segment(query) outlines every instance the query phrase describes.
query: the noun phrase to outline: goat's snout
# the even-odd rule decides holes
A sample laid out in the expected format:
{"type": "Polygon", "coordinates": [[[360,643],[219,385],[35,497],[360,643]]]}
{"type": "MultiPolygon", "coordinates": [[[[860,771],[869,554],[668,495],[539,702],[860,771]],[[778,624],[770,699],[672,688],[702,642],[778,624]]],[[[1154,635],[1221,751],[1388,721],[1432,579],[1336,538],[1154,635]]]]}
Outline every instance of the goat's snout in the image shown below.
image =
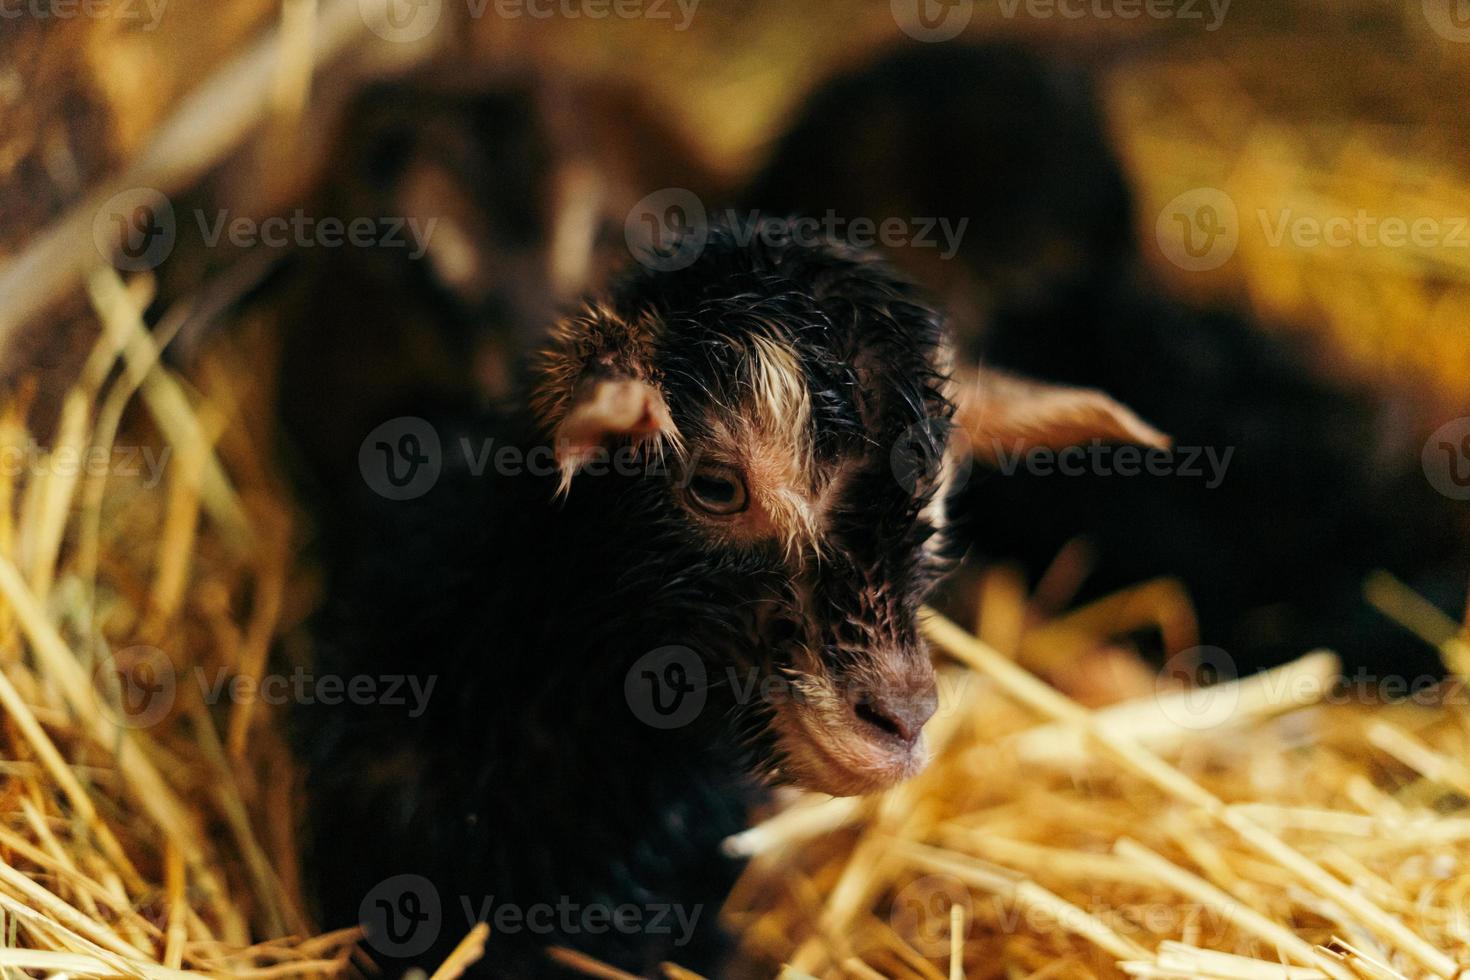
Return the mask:
{"type": "Polygon", "coordinates": [[[915,671],[894,685],[863,691],[854,703],[854,714],[871,730],[876,730],[881,737],[896,739],[908,747],[919,740],[924,725],[934,715],[938,705],[938,695],[932,671],[926,668],[923,672],[915,671]]]}
{"type": "Polygon", "coordinates": [[[937,710],[938,700],[934,670],[921,649],[899,649],[863,658],[845,673],[809,675],[807,682],[813,695],[778,707],[776,723],[791,778],[809,788],[840,795],[853,795],[886,788],[921,771],[928,759],[922,729],[937,710]]]}

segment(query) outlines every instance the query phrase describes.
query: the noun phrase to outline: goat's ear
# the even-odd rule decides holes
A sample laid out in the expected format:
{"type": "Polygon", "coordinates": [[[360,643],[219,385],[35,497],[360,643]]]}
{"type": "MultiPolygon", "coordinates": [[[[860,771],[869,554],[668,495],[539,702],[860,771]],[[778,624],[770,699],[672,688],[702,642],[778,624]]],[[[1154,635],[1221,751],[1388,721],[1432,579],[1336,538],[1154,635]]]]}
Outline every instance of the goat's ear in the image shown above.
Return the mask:
{"type": "Polygon", "coordinates": [[[1131,409],[1100,391],[1042,383],[996,371],[971,369],[956,372],[956,420],[971,442],[973,455],[978,459],[997,463],[1003,454],[1013,454],[1034,448],[1060,449],[1097,440],[1121,443],[1134,443],[1163,449],[1170,447],[1171,439],[1139,418],[1131,409]]]}
{"type": "Polygon", "coordinates": [[[553,347],[545,353],[534,403],[544,429],[552,441],[561,472],[561,489],[564,493],[573,478],[601,449],[623,442],[658,448],[680,446],[680,439],[652,364],[653,336],[657,324],[647,319],[630,322],[598,304],[563,322],[555,333],[553,347]]]}
{"type": "Polygon", "coordinates": [[[674,427],[662,392],[648,382],[630,378],[594,378],[584,380],[572,400],[567,413],[554,428],[553,435],[556,456],[562,471],[564,484],[601,449],[611,444],[627,440],[637,444],[655,444],[674,436],[674,427]]]}

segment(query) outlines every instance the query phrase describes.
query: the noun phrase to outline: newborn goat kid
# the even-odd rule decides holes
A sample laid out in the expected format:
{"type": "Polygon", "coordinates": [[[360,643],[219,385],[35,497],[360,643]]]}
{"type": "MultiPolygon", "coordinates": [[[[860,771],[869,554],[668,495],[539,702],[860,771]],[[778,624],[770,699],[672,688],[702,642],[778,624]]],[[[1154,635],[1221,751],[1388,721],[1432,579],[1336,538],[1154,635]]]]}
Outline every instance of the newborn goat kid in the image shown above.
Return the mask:
{"type": "MultiPolygon", "coordinates": [[[[548,973],[543,945],[569,944],[630,970],[648,970],[665,958],[720,976],[721,942],[713,920],[737,869],[719,853],[720,840],[741,828],[761,782],[784,781],[836,794],[868,793],[916,773],[926,761],[920,730],[937,706],[932,668],[917,629],[920,604],[941,570],[942,467],[902,480],[891,462],[896,445],[940,460],[949,414],[939,315],[874,259],[841,245],[741,244],[717,228],[698,260],[679,272],[639,272],[560,327],[526,411],[501,418],[436,422],[444,469],[431,491],[400,502],[363,492],[364,508],[347,523],[354,542],[335,551],[321,653],[323,673],[415,676],[435,684],[422,714],[383,704],[314,705],[303,711],[313,772],[315,855],[327,925],[369,920],[369,943],[380,952],[430,964],[482,916],[496,926],[481,970],[518,978],[548,973]],[[438,903],[437,944],[405,940],[406,926],[438,903]],[[488,463],[506,446],[519,447],[525,468],[488,463]],[[632,905],[639,926],[620,928],[611,913],[632,905]],[[498,912],[507,906],[526,916],[508,928],[498,912]],[[402,874],[424,894],[404,902],[402,874]]],[[[997,414],[1037,432],[1048,420],[1020,410],[997,414]]],[[[1037,403],[1065,415],[1069,405],[1053,391],[1037,403]]]]}

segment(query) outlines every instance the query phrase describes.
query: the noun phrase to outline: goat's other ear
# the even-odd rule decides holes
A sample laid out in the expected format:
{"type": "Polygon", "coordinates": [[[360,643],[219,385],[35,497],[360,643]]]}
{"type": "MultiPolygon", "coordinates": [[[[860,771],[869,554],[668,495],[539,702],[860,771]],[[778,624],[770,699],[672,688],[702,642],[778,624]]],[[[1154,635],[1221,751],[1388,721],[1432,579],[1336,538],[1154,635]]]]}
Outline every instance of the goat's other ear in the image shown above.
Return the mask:
{"type": "Polygon", "coordinates": [[[1097,440],[1119,443],[1134,443],[1166,450],[1172,443],[1169,437],[1140,419],[1132,410],[1101,391],[1038,382],[985,368],[956,370],[956,422],[970,440],[974,457],[994,464],[1004,453],[1013,454],[1035,448],[1060,449],[1097,440]]]}
{"type": "Polygon", "coordinates": [[[562,472],[563,486],[604,446],[626,440],[639,444],[656,444],[673,436],[674,428],[661,390],[644,381],[627,378],[591,378],[581,385],[582,390],[574,396],[569,411],[553,430],[556,457],[562,472]]]}
{"type": "Polygon", "coordinates": [[[551,439],[561,473],[560,492],[565,492],[574,476],[604,447],[623,442],[662,450],[666,446],[679,447],[680,439],[652,363],[653,337],[656,324],[647,318],[632,323],[598,304],[559,324],[552,348],[544,355],[534,403],[543,428],[551,439]]]}

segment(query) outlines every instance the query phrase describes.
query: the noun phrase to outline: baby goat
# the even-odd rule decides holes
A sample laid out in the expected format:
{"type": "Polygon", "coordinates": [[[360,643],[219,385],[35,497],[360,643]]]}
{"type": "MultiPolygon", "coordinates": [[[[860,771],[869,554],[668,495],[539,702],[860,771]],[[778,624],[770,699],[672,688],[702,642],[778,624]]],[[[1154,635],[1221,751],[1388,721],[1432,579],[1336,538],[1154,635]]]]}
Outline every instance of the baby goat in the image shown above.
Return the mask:
{"type": "MultiPolygon", "coordinates": [[[[372,948],[402,962],[433,963],[481,917],[494,928],[481,971],[503,977],[554,975],[541,947],[563,943],[635,972],[667,959],[719,976],[725,947],[714,918],[738,868],[719,851],[768,783],[785,782],[840,795],[873,792],[919,772],[926,759],[921,729],[937,707],[933,670],[918,631],[919,606],[947,563],[942,544],[944,466],[894,467],[895,458],[941,460],[950,416],[941,318],[910,285],[873,258],[841,244],[793,244],[776,221],[747,243],[717,227],[696,261],[679,271],[638,271],[560,325],[530,393],[516,410],[494,417],[439,417],[411,438],[370,436],[363,448],[364,475],[382,490],[369,464],[441,467],[430,489],[406,501],[363,490],[329,551],[330,599],[321,626],[320,670],[348,675],[409,676],[430,695],[417,712],[386,703],[303,707],[302,731],[310,758],[316,872],[328,927],[365,919],[372,948]]],[[[1097,396],[1008,381],[998,422],[1034,438],[1097,416],[1097,396]]]]}

